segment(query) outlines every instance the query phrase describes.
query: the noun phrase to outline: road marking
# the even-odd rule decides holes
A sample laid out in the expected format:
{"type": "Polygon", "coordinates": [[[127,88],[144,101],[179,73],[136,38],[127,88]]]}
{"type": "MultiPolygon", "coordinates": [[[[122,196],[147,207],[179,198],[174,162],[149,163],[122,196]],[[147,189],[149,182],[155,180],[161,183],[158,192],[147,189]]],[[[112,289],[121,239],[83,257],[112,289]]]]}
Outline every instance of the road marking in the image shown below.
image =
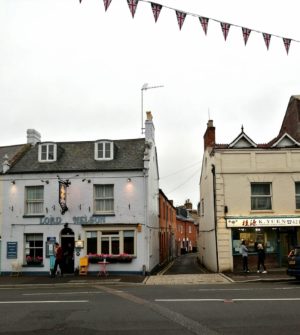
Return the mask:
{"type": "Polygon", "coordinates": [[[103,292],[94,291],[78,292],[74,291],[76,292],[62,292],[50,293],[46,292],[34,293],[24,293],[21,295],[26,296],[34,296],[51,295],[66,295],[83,294],[103,294],[103,292]]]}
{"type": "Polygon", "coordinates": [[[300,301],[300,298],[236,298],[234,299],[155,299],[156,302],[226,302],[251,301],[300,301]]]}
{"type": "Polygon", "coordinates": [[[38,304],[55,303],[85,303],[90,302],[87,300],[47,300],[43,301],[0,301],[0,304],[38,304]]]}

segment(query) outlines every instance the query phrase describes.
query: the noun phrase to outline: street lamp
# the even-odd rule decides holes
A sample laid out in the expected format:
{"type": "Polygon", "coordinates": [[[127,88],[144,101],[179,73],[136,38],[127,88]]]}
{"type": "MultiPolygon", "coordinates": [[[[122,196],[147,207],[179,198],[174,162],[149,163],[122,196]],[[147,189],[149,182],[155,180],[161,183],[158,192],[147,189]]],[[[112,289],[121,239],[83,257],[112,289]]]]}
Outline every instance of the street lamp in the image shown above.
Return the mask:
{"type": "Polygon", "coordinates": [[[149,89],[159,88],[164,87],[163,85],[153,86],[148,86],[148,83],[146,83],[142,86],[141,91],[141,133],[144,134],[144,131],[145,127],[144,129],[143,118],[143,92],[149,89]]]}

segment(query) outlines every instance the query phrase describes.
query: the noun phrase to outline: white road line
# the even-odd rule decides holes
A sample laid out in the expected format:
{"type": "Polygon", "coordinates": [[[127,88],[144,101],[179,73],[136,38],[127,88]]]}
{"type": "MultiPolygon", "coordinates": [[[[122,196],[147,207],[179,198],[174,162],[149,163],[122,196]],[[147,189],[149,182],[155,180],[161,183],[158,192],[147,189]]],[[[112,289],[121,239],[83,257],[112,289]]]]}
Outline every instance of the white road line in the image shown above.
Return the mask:
{"type": "Polygon", "coordinates": [[[85,294],[103,294],[103,292],[99,292],[95,291],[96,292],[88,291],[90,292],[86,291],[88,292],[57,292],[49,293],[45,292],[33,293],[24,293],[21,295],[26,296],[34,296],[51,295],[68,295],[85,294]]]}
{"type": "Polygon", "coordinates": [[[237,298],[233,299],[155,299],[156,302],[226,302],[230,301],[234,302],[241,301],[300,301],[300,298],[248,298],[237,298]]]}
{"type": "Polygon", "coordinates": [[[55,303],[86,303],[89,301],[87,300],[47,300],[43,301],[0,301],[0,304],[38,304],[55,303]]]}

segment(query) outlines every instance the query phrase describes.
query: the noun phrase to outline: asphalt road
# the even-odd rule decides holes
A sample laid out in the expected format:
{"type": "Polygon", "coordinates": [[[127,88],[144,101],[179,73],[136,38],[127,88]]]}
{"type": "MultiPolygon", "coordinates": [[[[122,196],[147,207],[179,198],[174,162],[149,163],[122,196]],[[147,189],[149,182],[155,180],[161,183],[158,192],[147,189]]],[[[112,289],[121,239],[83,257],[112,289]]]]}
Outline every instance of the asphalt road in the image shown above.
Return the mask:
{"type": "Polygon", "coordinates": [[[170,334],[175,335],[200,334],[212,335],[225,334],[238,335],[268,334],[277,335],[287,334],[292,335],[300,333],[300,285],[294,282],[286,283],[254,283],[217,285],[151,286],[136,284],[100,285],[96,284],[74,285],[66,284],[55,287],[51,286],[45,286],[13,288],[1,288],[0,293],[0,334],[101,334],[135,334],[170,334]]]}
{"type": "Polygon", "coordinates": [[[172,264],[164,274],[168,275],[179,274],[197,274],[204,273],[204,269],[198,265],[197,260],[197,253],[188,253],[176,258],[172,264]]]}

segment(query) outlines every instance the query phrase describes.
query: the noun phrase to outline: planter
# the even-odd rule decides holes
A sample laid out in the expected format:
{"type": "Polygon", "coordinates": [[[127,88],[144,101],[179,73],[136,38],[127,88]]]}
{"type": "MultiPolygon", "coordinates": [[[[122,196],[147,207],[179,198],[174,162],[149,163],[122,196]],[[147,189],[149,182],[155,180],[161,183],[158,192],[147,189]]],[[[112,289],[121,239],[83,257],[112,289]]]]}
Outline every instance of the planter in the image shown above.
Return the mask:
{"type": "Polygon", "coordinates": [[[105,260],[110,263],[129,263],[132,261],[133,257],[133,256],[125,254],[115,255],[109,255],[98,254],[94,255],[89,255],[87,256],[90,264],[96,264],[105,260]]]}

